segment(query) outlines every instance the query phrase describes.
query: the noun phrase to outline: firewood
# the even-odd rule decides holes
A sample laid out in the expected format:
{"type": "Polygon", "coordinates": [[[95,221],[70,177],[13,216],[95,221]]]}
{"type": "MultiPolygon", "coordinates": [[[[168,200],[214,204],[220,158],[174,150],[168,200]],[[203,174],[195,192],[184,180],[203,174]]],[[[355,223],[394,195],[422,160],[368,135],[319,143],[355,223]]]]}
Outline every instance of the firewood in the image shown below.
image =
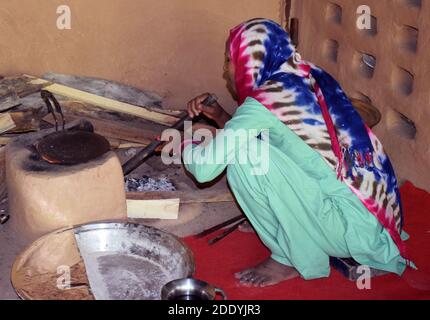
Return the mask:
{"type": "MultiPolygon", "coordinates": [[[[122,149],[137,148],[141,148],[146,146],[145,144],[130,142],[113,138],[107,137],[106,139],[108,140],[111,146],[111,149],[122,149]]],[[[0,136],[0,146],[2,141],[0,136]]]]}
{"type": "Polygon", "coordinates": [[[161,107],[162,99],[157,93],[127,85],[128,84],[119,83],[115,81],[79,75],[61,74],[49,72],[51,73],[44,74],[42,78],[53,83],[59,84],[107,98],[137,106],[143,106],[148,110],[160,113],[177,117],[182,117],[184,111],[178,110],[168,110],[161,107]]]}
{"type": "Polygon", "coordinates": [[[160,219],[173,220],[178,218],[179,210],[180,199],[162,199],[160,200],[127,200],[127,217],[131,219],[160,219]]]}
{"type": "Polygon", "coordinates": [[[20,104],[20,100],[16,92],[12,91],[9,92],[1,96],[0,97],[0,111],[2,111],[7,110],[19,105],[20,104]]]}
{"type": "Polygon", "coordinates": [[[16,125],[11,116],[9,113],[4,113],[0,114],[0,134],[8,131],[16,127],[16,125]]]}
{"type": "Polygon", "coordinates": [[[8,144],[12,139],[11,137],[0,137],[0,146],[4,146],[8,144]]]}
{"type": "Polygon", "coordinates": [[[48,84],[44,89],[54,94],[66,97],[91,104],[107,110],[125,113],[167,126],[171,126],[176,123],[178,119],[175,117],[149,110],[143,107],[140,107],[126,103],[103,97],[80,90],[50,82],[42,79],[38,79],[33,77],[34,78],[33,83],[40,84],[48,84]]]}
{"type": "Polygon", "coordinates": [[[15,128],[7,132],[10,133],[22,133],[34,131],[38,131],[40,129],[41,113],[41,108],[37,109],[32,109],[24,111],[16,112],[11,112],[9,113],[13,120],[15,124],[15,128]]]}
{"type": "Polygon", "coordinates": [[[25,97],[31,94],[39,92],[43,87],[50,83],[34,81],[37,78],[31,77],[24,75],[17,76],[7,77],[0,80],[0,96],[6,95],[12,91],[16,93],[19,98],[25,97]]]}
{"type": "MultiPolygon", "coordinates": [[[[137,143],[144,146],[148,145],[151,141],[152,136],[155,140],[155,133],[151,133],[149,134],[143,130],[141,130],[111,121],[104,120],[88,119],[93,125],[95,133],[97,133],[108,138],[120,140],[137,143]]],[[[66,114],[65,116],[66,122],[70,122],[82,118],[82,117],[66,114]]],[[[42,119],[51,124],[56,124],[51,114],[49,114],[42,119]]]]}
{"type": "Polygon", "coordinates": [[[84,102],[71,100],[61,100],[60,103],[65,114],[88,118],[90,120],[105,120],[123,125],[129,127],[138,129],[147,137],[152,140],[161,134],[167,127],[163,125],[158,124],[127,114],[111,111],[107,111],[104,109],[84,102]]]}
{"type": "Polygon", "coordinates": [[[0,200],[4,199],[6,197],[7,193],[6,175],[5,160],[5,147],[0,147],[0,200]]]}
{"type": "Polygon", "coordinates": [[[198,203],[212,203],[231,202],[235,201],[232,195],[229,191],[207,190],[191,191],[170,191],[138,192],[126,192],[126,198],[130,200],[152,200],[173,199],[180,198],[181,204],[198,203]]]}

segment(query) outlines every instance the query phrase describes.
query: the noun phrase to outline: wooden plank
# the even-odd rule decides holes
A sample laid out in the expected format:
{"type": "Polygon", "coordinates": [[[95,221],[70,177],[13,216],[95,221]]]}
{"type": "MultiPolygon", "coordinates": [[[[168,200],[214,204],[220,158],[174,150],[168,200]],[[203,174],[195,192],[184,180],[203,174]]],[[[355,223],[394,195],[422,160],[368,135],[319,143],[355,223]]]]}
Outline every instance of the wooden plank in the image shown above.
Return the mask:
{"type": "Polygon", "coordinates": [[[12,91],[10,91],[4,95],[0,96],[0,111],[2,111],[7,110],[19,105],[20,104],[20,100],[16,92],[12,91]]]}
{"type": "Polygon", "coordinates": [[[138,88],[114,81],[91,77],[53,73],[48,73],[43,75],[42,79],[76,89],[107,98],[137,106],[142,106],[151,111],[173,116],[178,117],[183,117],[183,111],[179,110],[169,110],[161,108],[162,98],[157,93],[138,88]]]}
{"type": "Polygon", "coordinates": [[[148,146],[146,145],[142,145],[144,144],[130,142],[124,141],[120,141],[120,144],[118,145],[118,149],[122,149],[137,148],[142,148],[148,146]]]}
{"type": "MultiPolygon", "coordinates": [[[[128,114],[161,124],[168,126],[171,126],[176,123],[178,119],[175,117],[148,110],[143,107],[139,107],[134,105],[95,95],[90,93],[54,83],[47,86],[44,89],[52,93],[72,99],[85,102],[105,109],[128,114]]],[[[48,81],[41,79],[34,79],[33,83],[49,83],[48,81]]]]}
{"type": "MultiPolygon", "coordinates": [[[[146,146],[146,145],[138,143],[130,142],[113,138],[109,137],[107,137],[106,138],[109,142],[112,150],[113,149],[121,149],[138,148],[142,148],[146,146]]],[[[0,138],[0,146],[1,144],[1,136],[0,138]]]]}
{"type": "Polygon", "coordinates": [[[0,80],[0,96],[3,96],[7,94],[11,91],[15,92],[20,99],[34,93],[38,92],[45,86],[50,85],[46,81],[44,82],[35,81],[36,78],[25,75],[18,76],[14,76],[5,78],[0,80]]]}
{"type": "Polygon", "coordinates": [[[127,200],[127,214],[128,218],[133,219],[162,219],[171,220],[178,219],[180,199],[164,199],[162,200],[127,200]]]}
{"type": "Polygon", "coordinates": [[[91,119],[112,121],[122,125],[139,129],[143,135],[152,140],[161,134],[167,127],[163,125],[158,124],[127,114],[111,111],[106,111],[105,109],[86,103],[72,100],[68,101],[60,101],[64,113],[84,117],[91,119]]]}
{"type": "Polygon", "coordinates": [[[8,144],[13,138],[9,137],[0,137],[0,146],[4,146],[8,144]]]}
{"type": "Polygon", "coordinates": [[[0,115],[0,134],[8,131],[16,127],[15,123],[9,113],[3,113],[1,114],[0,115]]]}
{"type": "MultiPolygon", "coordinates": [[[[131,127],[125,126],[121,124],[116,123],[112,121],[91,119],[86,119],[93,124],[94,132],[108,138],[112,138],[125,141],[137,143],[144,146],[150,144],[152,140],[146,136],[144,131],[131,127]]],[[[66,123],[82,118],[82,117],[66,114],[65,117],[66,123]]],[[[56,124],[51,114],[49,114],[43,118],[43,120],[53,125],[56,124]]],[[[153,132],[152,136],[156,135],[153,132]]]]}
{"type": "Polygon", "coordinates": [[[24,111],[14,112],[9,113],[13,120],[15,124],[15,128],[7,132],[10,133],[24,133],[28,132],[37,131],[40,129],[41,113],[41,108],[37,109],[32,109],[24,111]]]}
{"type": "Polygon", "coordinates": [[[126,198],[130,200],[145,200],[166,199],[170,199],[179,198],[182,204],[197,203],[212,203],[231,202],[235,201],[230,191],[206,190],[201,190],[199,191],[170,191],[156,192],[158,191],[150,192],[126,192],[126,198]]]}
{"type": "Polygon", "coordinates": [[[5,147],[0,147],[0,200],[4,199],[7,195],[6,173],[5,160],[5,147]]]}

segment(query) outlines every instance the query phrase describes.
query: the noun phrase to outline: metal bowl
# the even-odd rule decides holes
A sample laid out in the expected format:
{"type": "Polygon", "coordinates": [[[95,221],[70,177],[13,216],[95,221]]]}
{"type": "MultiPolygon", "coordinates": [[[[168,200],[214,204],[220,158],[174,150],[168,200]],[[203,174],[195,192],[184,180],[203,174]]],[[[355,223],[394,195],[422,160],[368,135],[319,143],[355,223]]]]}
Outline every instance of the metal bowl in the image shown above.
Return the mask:
{"type": "Polygon", "coordinates": [[[145,225],[125,222],[107,222],[105,223],[93,223],[74,227],[53,232],[37,240],[18,257],[13,267],[12,274],[12,283],[19,296],[26,299],[74,299],[133,300],[161,300],[161,290],[164,285],[173,280],[191,276],[194,272],[194,260],[191,252],[183,242],[175,236],[160,230],[145,225]],[[62,278],[64,267],[72,270],[68,277],[62,278]],[[75,268],[79,265],[84,265],[84,268],[75,268]],[[63,282],[68,279],[72,283],[63,282]],[[86,297],[87,292],[92,297],[86,297]]]}
{"type": "Polygon", "coordinates": [[[222,298],[224,300],[228,299],[226,293],[221,289],[200,280],[192,278],[186,278],[182,279],[174,280],[166,284],[162,289],[161,296],[163,300],[215,300],[218,293],[222,298]]]}

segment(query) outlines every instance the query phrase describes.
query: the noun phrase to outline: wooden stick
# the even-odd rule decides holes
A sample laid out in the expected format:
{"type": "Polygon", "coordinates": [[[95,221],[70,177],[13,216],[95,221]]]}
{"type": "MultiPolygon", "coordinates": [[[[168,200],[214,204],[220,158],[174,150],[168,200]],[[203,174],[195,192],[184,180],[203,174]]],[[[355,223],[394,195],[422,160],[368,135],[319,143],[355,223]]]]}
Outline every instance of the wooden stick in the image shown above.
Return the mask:
{"type": "MultiPolygon", "coordinates": [[[[121,149],[138,148],[142,148],[146,146],[146,145],[138,143],[130,142],[113,138],[109,137],[105,138],[108,140],[110,144],[112,149],[121,149]]],[[[0,145],[1,143],[1,138],[0,136],[0,145]]]]}
{"type": "Polygon", "coordinates": [[[41,119],[40,110],[42,109],[28,109],[30,110],[15,112],[9,112],[16,126],[14,129],[8,131],[8,133],[22,133],[36,131],[40,130],[40,123],[41,119]]]}
{"type": "Polygon", "coordinates": [[[178,199],[164,199],[158,200],[127,200],[127,217],[133,219],[160,219],[171,220],[178,219],[180,200],[178,199]]]}
{"type": "Polygon", "coordinates": [[[168,199],[174,199],[179,198],[182,204],[197,203],[212,203],[233,202],[234,200],[233,196],[229,191],[225,192],[226,191],[222,192],[214,190],[203,190],[199,191],[165,191],[143,192],[126,192],[126,198],[130,200],[145,200],[168,199]]]}
{"type": "Polygon", "coordinates": [[[145,144],[129,142],[121,140],[119,145],[118,148],[119,149],[123,149],[138,148],[142,148],[147,146],[145,144]]]}
{"type": "Polygon", "coordinates": [[[11,116],[9,113],[4,113],[0,114],[0,134],[8,131],[16,127],[16,125],[11,116]]]}
{"type": "MultiPolygon", "coordinates": [[[[2,200],[6,197],[7,193],[6,174],[6,159],[5,161],[6,148],[4,147],[0,147],[0,200],[2,200]]],[[[6,217],[2,218],[5,219],[6,219],[6,217]]]]}
{"type": "Polygon", "coordinates": [[[102,108],[79,101],[68,100],[60,101],[63,111],[66,115],[70,115],[88,118],[90,120],[96,120],[114,122],[114,123],[132,128],[139,129],[141,135],[151,140],[155,140],[166,127],[162,125],[149,122],[147,120],[122,113],[111,111],[108,112],[102,108]]]}
{"type": "MultiPolygon", "coordinates": [[[[143,107],[140,107],[111,99],[95,95],[87,92],[62,85],[54,84],[47,85],[44,89],[58,95],[84,102],[109,110],[125,113],[168,126],[174,125],[179,120],[175,117],[148,110],[143,107]]],[[[42,79],[36,79],[32,81],[39,84],[48,83],[50,82],[42,79]]]]}
{"type": "Polygon", "coordinates": [[[34,93],[38,92],[45,86],[50,83],[41,83],[33,81],[37,78],[21,75],[19,76],[7,77],[0,80],[0,95],[2,96],[7,94],[11,91],[15,92],[20,99],[34,93]]]}
{"type": "Polygon", "coordinates": [[[20,104],[20,100],[16,92],[12,91],[4,95],[0,96],[0,111],[2,111],[7,110],[19,105],[20,104]]]}
{"type": "Polygon", "coordinates": [[[3,146],[8,144],[12,139],[11,137],[0,137],[0,145],[3,146]]]}
{"type": "MultiPolygon", "coordinates": [[[[95,132],[103,136],[110,138],[132,142],[145,146],[151,143],[151,138],[143,131],[136,128],[125,126],[121,124],[111,121],[105,120],[87,119],[92,123],[94,127],[95,132]]],[[[65,118],[66,122],[70,122],[82,118],[78,116],[67,114],[65,114],[65,118]]],[[[53,117],[49,113],[43,120],[51,124],[55,124],[53,117]]]]}

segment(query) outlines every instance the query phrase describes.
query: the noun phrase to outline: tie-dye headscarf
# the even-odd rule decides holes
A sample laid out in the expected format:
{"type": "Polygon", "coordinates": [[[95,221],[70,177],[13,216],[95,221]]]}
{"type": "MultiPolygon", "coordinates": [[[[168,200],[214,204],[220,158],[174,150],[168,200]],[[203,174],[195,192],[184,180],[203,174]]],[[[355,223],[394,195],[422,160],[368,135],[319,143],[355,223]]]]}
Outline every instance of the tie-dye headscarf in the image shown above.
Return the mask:
{"type": "Polygon", "coordinates": [[[235,85],[240,105],[248,97],[252,97],[259,101],[325,159],[328,165],[337,171],[338,176],[359,198],[366,207],[388,231],[404,257],[406,253],[401,237],[403,218],[397,180],[389,158],[385,153],[379,140],[365,124],[337,82],[328,73],[317,67],[301,60],[294,47],[287,32],[274,22],[266,19],[254,19],[240,25],[231,30],[228,46],[232,62],[235,67],[235,85]]]}

